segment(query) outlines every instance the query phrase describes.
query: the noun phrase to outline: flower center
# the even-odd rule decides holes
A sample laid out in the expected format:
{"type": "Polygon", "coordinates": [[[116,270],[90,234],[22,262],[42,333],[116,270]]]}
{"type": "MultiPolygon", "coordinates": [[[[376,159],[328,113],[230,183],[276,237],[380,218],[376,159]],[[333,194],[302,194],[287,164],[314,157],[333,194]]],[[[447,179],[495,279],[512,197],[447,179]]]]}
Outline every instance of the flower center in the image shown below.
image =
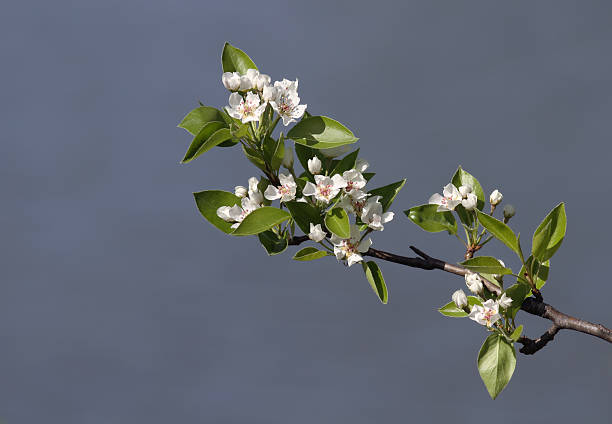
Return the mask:
{"type": "Polygon", "coordinates": [[[358,244],[353,243],[352,244],[350,240],[343,240],[342,243],[341,248],[347,258],[348,257],[357,253],[358,244]]]}
{"type": "Polygon", "coordinates": [[[278,187],[279,193],[282,195],[290,194],[291,189],[288,187],[284,185],[280,185],[282,186],[278,187]]]}
{"type": "Polygon", "coordinates": [[[332,191],[332,186],[330,185],[319,185],[318,188],[320,196],[326,198],[327,200],[330,196],[332,191]]]}

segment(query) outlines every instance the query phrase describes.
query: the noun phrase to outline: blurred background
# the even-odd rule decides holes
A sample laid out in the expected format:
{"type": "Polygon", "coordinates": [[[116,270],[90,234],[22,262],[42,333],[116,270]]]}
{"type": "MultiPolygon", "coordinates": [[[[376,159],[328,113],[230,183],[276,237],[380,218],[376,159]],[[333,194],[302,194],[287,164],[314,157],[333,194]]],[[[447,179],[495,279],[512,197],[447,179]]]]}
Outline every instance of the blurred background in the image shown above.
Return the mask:
{"type": "MultiPolygon", "coordinates": [[[[66,1],[8,1],[0,14],[1,94],[0,188],[3,199],[0,217],[2,283],[0,287],[0,417],[8,423],[336,423],[480,421],[510,423],[528,416],[558,423],[605,422],[612,416],[612,348],[600,339],[566,331],[533,357],[519,355],[515,376],[496,401],[490,400],[476,369],[476,355],[487,332],[471,321],[443,317],[436,311],[464,281],[449,274],[380,263],[390,291],[389,305],[380,305],[358,266],[347,269],[331,258],[310,263],[291,261],[295,247],[278,257],[268,257],[255,238],[237,239],[224,235],[201,218],[190,193],[206,189],[231,190],[257,172],[235,149],[216,149],[187,165],[178,165],[191,139],[177,124],[199,102],[222,108],[229,97],[221,82],[220,54],[225,40],[241,48],[273,79],[300,78],[300,96],[312,114],[330,115],[353,130],[376,175],[372,187],[407,178],[407,184],[394,203],[395,220],[373,238],[374,247],[408,255],[410,243],[446,261],[460,261],[463,251],[456,238],[422,232],[401,211],[424,202],[447,183],[459,164],[479,178],[487,194],[497,187],[519,212],[510,224],[523,234],[525,246],[541,219],[560,201],[567,201],[568,229],[565,243],[554,258],[544,299],[564,312],[611,326],[609,273],[612,134],[612,4],[604,1],[425,2],[357,1],[66,1]]],[[[518,313],[528,336],[539,337],[549,322],[518,313]]],[[[487,252],[518,266],[506,247],[491,242],[487,252]]]]}

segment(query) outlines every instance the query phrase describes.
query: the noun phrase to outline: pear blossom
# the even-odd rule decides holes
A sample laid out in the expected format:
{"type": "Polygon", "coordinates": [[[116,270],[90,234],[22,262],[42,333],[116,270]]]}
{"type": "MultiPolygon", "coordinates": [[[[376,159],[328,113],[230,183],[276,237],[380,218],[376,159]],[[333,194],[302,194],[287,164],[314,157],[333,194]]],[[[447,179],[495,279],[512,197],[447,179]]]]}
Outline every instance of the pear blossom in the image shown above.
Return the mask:
{"type": "Polygon", "coordinates": [[[510,307],[512,303],[512,298],[508,297],[505,292],[504,292],[500,298],[498,300],[498,304],[500,308],[506,309],[510,307]]]}
{"type": "Polygon", "coordinates": [[[375,196],[368,199],[362,210],[361,216],[361,220],[371,228],[377,231],[383,231],[384,228],[383,224],[392,220],[394,216],[393,212],[383,212],[383,208],[380,202],[381,196],[375,196]]]}
{"type": "Polygon", "coordinates": [[[329,158],[333,158],[344,154],[349,152],[351,148],[351,146],[347,144],[336,147],[325,149],[321,149],[320,152],[325,156],[329,158]]]}
{"type": "Polygon", "coordinates": [[[429,204],[434,204],[438,205],[437,212],[448,211],[452,211],[455,207],[461,203],[462,197],[460,193],[456,187],[451,183],[450,183],[443,188],[443,195],[436,193],[431,196],[429,200],[429,204]]]}
{"type": "Polygon", "coordinates": [[[236,186],[234,190],[235,195],[242,198],[247,196],[248,194],[248,190],[243,186],[236,186]]]}
{"type": "Polygon", "coordinates": [[[463,291],[463,290],[459,289],[452,294],[452,300],[459,309],[461,309],[465,308],[468,304],[468,300],[466,295],[463,291]]]}
{"type": "Polygon", "coordinates": [[[285,202],[295,199],[296,189],[297,186],[292,175],[279,174],[279,178],[281,185],[277,187],[270,185],[267,188],[264,193],[265,199],[271,200],[280,199],[281,202],[285,202]]]}
{"type": "Polygon", "coordinates": [[[490,204],[493,206],[495,206],[501,202],[503,198],[503,196],[497,189],[493,191],[490,196],[490,204]]]}
{"type": "Polygon", "coordinates": [[[217,209],[217,215],[222,219],[227,222],[234,222],[234,224],[230,227],[234,229],[237,228],[244,219],[249,214],[253,211],[261,207],[261,204],[255,201],[249,197],[245,197],[241,199],[241,206],[235,205],[231,207],[227,206],[223,206],[217,209]]]}
{"type": "Polygon", "coordinates": [[[345,259],[349,267],[354,264],[363,260],[361,253],[367,252],[372,243],[370,238],[360,241],[361,235],[358,226],[353,224],[350,228],[350,237],[347,239],[342,239],[334,234],[331,236],[331,241],[334,246],[334,254],[338,260],[345,259]]]}
{"type": "Polygon", "coordinates": [[[352,191],[356,190],[360,190],[365,187],[367,182],[360,172],[355,169],[350,170],[346,171],[341,175],[346,182],[346,186],[344,189],[346,193],[351,194],[352,191]]]}
{"type": "Polygon", "coordinates": [[[255,177],[250,177],[248,181],[249,188],[249,192],[251,192],[258,191],[259,179],[255,177]]]}
{"type": "Polygon", "coordinates": [[[341,189],[346,186],[346,181],[339,175],[337,174],[332,177],[317,175],[314,176],[316,185],[310,182],[307,182],[303,190],[303,195],[308,196],[314,196],[316,200],[321,201],[327,204],[334,198],[337,196],[341,189]]]}
{"type": "Polygon", "coordinates": [[[314,158],[308,159],[307,164],[309,172],[314,175],[318,174],[321,172],[322,164],[320,159],[316,156],[312,157],[314,158]]]}
{"type": "Polygon", "coordinates": [[[270,104],[283,120],[283,125],[287,126],[291,123],[302,117],[308,105],[300,105],[300,99],[297,92],[298,86],[298,80],[292,81],[285,79],[281,81],[276,81],[274,84],[274,92],[269,91],[265,94],[269,95],[272,94],[270,104]]]}
{"type": "Polygon", "coordinates": [[[360,216],[367,201],[368,194],[360,190],[354,190],[349,194],[345,194],[341,199],[337,204],[348,212],[360,216]]]}
{"type": "Polygon", "coordinates": [[[366,171],[369,167],[369,163],[367,160],[360,158],[358,158],[355,163],[355,169],[358,171],[362,173],[366,171]]]}
{"type": "Polygon", "coordinates": [[[259,204],[261,204],[262,203],[264,199],[263,195],[259,190],[258,186],[259,184],[259,180],[255,177],[251,177],[248,181],[249,186],[248,193],[250,199],[259,204]]]}
{"type": "Polygon", "coordinates": [[[274,87],[270,85],[264,86],[264,87],[262,91],[262,98],[264,102],[268,102],[272,101],[275,97],[276,93],[276,91],[274,87]]]}
{"type": "Polygon", "coordinates": [[[477,203],[478,200],[476,195],[473,193],[468,193],[465,198],[461,201],[462,206],[467,210],[470,211],[476,209],[477,203]]]}
{"type": "Polygon", "coordinates": [[[282,160],[282,164],[285,168],[290,169],[293,167],[294,160],[293,153],[293,149],[290,147],[286,147],[284,151],[283,159],[282,160]]]}
{"type": "Polygon", "coordinates": [[[321,242],[326,237],[326,233],[322,230],[321,225],[322,224],[313,225],[313,223],[310,223],[310,231],[308,235],[308,237],[312,240],[316,242],[321,242]]]}
{"type": "Polygon", "coordinates": [[[475,273],[469,272],[465,275],[465,277],[466,285],[471,292],[475,294],[480,294],[484,291],[483,290],[484,287],[479,275],[475,273]]]}
{"type": "Polygon", "coordinates": [[[229,96],[229,103],[230,107],[225,107],[226,110],[231,117],[238,119],[243,123],[255,121],[259,121],[262,113],[263,113],[266,107],[266,103],[260,104],[260,99],[258,95],[252,92],[248,92],[245,100],[240,93],[234,92],[229,96]]]}
{"type": "Polygon", "coordinates": [[[467,198],[468,194],[472,193],[472,187],[469,185],[461,185],[458,189],[461,195],[464,199],[467,198]]]}
{"type": "Polygon", "coordinates": [[[222,82],[225,88],[231,91],[235,91],[239,90],[241,81],[241,77],[239,73],[235,72],[225,72],[222,76],[222,82]]]}
{"type": "Polygon", "coordinates": [[[253,88],[261,92],[263,91],[265,87],[269,86],[271,82],[271,77],[265,74],[259,74],[252,80],[253,84],[253,88]]]}
{"type": "Polygon", "coordinates": [[[498,313],[499,309],[499,305],[494,300],[490,299],[484,302],[482,306],[478,305],[474,305],[468,317],[482,325],[486,325],[487,327],[491,327],[495,322],[501,318],[500,314],[498,313]]]}

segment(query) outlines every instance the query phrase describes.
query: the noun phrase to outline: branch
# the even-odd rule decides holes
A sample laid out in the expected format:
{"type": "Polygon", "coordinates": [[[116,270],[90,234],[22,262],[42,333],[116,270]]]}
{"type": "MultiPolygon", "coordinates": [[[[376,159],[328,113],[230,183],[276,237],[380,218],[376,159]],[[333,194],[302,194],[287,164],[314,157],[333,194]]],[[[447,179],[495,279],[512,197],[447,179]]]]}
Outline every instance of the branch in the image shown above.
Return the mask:
{"type": "MultiPolygon", "coordinates": [[[[559,330],[564,329],[572,330],[598,337],[612,344],[612,331],[601,324],[596,324],[564,314],[540,299],[534,298],[526,298],[520,309],[526,312],[552,321],[553,325],[539,338],[535,340],[524,337],[519,338],[518,342],[524,345],[519,351],[527,355],[534,354],[545,346],[548,342],[552,341],[559,330]]],[[[369,256],[411,267],[427,270],[439,269],[457,275],[464,276],[470,271],[463,267],[445,262],[439,259],[431,257],[414,246],[409,247],[420,257],[407,257],[371,248],[362,255],[369,256]]],[[[485,279],[482,279],[488,290],[498,295],[502,292],[501,288],[485,279]]],[[[297,236],[289,240],[289,245],[297,245],[307,240],[309,236],[297,236]]]]}

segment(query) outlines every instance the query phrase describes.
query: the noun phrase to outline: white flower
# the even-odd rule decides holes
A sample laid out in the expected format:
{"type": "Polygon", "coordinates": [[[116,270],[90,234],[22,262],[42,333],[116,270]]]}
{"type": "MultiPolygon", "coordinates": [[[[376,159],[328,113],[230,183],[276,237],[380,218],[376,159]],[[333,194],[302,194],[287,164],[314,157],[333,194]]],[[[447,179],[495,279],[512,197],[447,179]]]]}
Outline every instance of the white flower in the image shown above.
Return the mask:
{"type": "Polygon", "coordinates": [[[493,191],[490,196],[490,203],[492,206],[496,206],[498,204],[502,201],[503,196],[497,189],[493,191]]]}
{"type": "Polygon", "coordinates": [[[367,182],[360,172],[355,169],[350,170],[346,171],[341,175],[346,182],[345,191],[350,194],[355,190],[360,190],[365,186],[367,182]]]}
{"type": "Polygon", "coordinates": [[[472,193],[472,187],[468,185],[463,185],[458,188],[458,189],[461,195],[464,199],[468,196],[468,194],[472,193]]]}
{"type": "MultiPolygon", "coordinates": [[[[289,123],[293,122],[302,117],[308,105],[300,105],[300,99],[297,92],[298,84],[298,80],[292,81],[285,79],[282,81],[276,81],[274,84],[274,92],[270,101],[270,104],[283,120],[283,123],[286,127],[289,123]]],[[[270,90],[266,94],[271,95],[270,90]]]]}
{"type": "Polygon", "coordinates": [[[280,199],[281,202],[285,202],[295,199],[296,189],[297,186],[292,175],[279,174],[279,178],[281,185],[277,187],[269,185],[265,191],[264,195],[266,199],[271,200],[280,199]]]}
{"type": "Polygon", "coordinates": [[[362,173],[366,171],[368,169],[369,165],[368,161],[364,159],[358,158],[355,163],[355,169],[360,172],[362,173]]]}
{"type": "Polygon", "coordinates": [[[471,292],[475,294],[481,294],[483,290],[483,284],[478,274],[470,272],[468,272],[465,276],[466,285],[471,292]]]}
{"type": "Polygon", "coordinates": [[[347,144],[336,147],[325,149],[320,150],[321,154],[329,158],[333,158],[344,154],[350,151],[351,147],[351,146],[347,144]]]}
{"type": "Polygon", "coordinates": [[[223,206],[217,209],[217,215],[222,219],[228,222],[235,222],[230,228],[236,229],[248,214],[262,206],[259,203],[253,200],[249,197],[245,197],[241,199],[241,206],[235,205],[231,207],[227,206],[223,206]]]}
{"type": "Polygon", "coordinates": [[[512,303],[512,299],[513,298],[507,297],[505,291],[499,299],[498,302],[499,307],[506,309],[510,307],[512,303]]]}
{"type": "Polygon", "coordinates": [[[294,160],[293,153],[293,149],[290,147],[286,147],[284,151],[284,155],[282,160],[282,164],[285,168],[289,169],[293,167],[294,160]]]}
{"type": "Polygon", "coordinates": [[[267,87],[270,85],[271,80],[270,76],[269,76],[265,74],[260,74],[257,76],[252,80],[253,84],[253,88],[261,92],[262,91],[267,87]]]}
{"type": "Polygon", "coordinates": [[[452,294],[452,300],[459,309],[462,309],[468,305],[468,300],[466,295],[463,291],[463,290],[459,289],[452,294]]]}
{"type": "Polygon", "coordinates": [[[264,199],[263,194],[258,190],[259,180],[255,177],[251,177],[248,181],[249,187],[248,191],[249,197],[251,200],[258,204],[262,203],[264,199]]]}
{"type": "Polygon", "coordinates": [[[222,76],[222,82],[226,89],[231,91],[235,91],[240,88],[241,78],[240,74],[236,72],[225,72],[222,76]]]}
{"type": "Polygon", "coordinates": [[[322,230],[321,225],[321,224],[314,225],[310,222],[310,232],[307,236],[312,240],[316,242],[321,242],[326,237],[326,233],[322,230]]]}
{"type": "Polygon", "coordinates": [[[351,194],[347,194],[342,197],[338,205],[344,209],[348,212],[360,216],[367,201],[368,194],[362,191],[358,190],[352,190],[351,194]]]}
{"type": "Polygon", "coordinates": [[[336,197],[340,190],[346,186],[346,183],[340,175],[337,174],[332,177],[317,175],[314,176],[316,185],[310,182],[307,182],[303,190],[303,194],[306,196],[314,196],[316,200],[322,201],[325,203],[329,203],[332,199],[336,197]]]}
{"type": "Polygon", "coordinates": [[[248,190],[243,186],[236,186],[234,190],[235,195],[242,198],[247,196],[248,194],[248,190]]]}
{"type": "Polygon", "coordinates": [[[273,86],[267,85],[269,86],[264,86],[262,94],[262,98],[264,102],[268,102],[272,101],[275,97],[276,90],[273,86]]]}
{"type": "Polygon", "coordinates": [[[317,156],[312,157],[314,158],[308,159],[307,164],[309,172],[314,175],[319,174],[321,171],[322,164],[320,160],[317,156]]]}
{"type": "Polygon", "coordinates": [[[494,300],[491,299],[485,302],[484,302],[482,306],[478,305],[474,305],[468,317],[482,325],[486,325],[487,327],[491,327],[495,322],[501,318],[498,312],[499,306],[494,300]]]}
{"type": "Polygon", "coordinates": [[[260,99],[258,95],[252,92],[248,92],[246,95],[246,101],[241,94],[234,92],[229,96],[229,103],[230,107],[225,107],[226,110],[231,117],[238,119],[243,123],[254,121],[259,121],[261,116],[265,109],[267,103],[260,104],[260,99]]]}
{"type": "Polygon", "coordinates": [[[360,253],[364,253],[367,252],[372,243],[371,239],[369,238],[360,242],[361,235],[358,226],[354,225],[351,225],[350,232],[350,237],[347,239],[342,239],[333,234],[330,241],[334,244],[334,252],[337,260],[346,259],[349,267],[352,265],[363,260],[363,258],[360,253]]]}
{"type": "Polygon", "coordinates": [[[429,204],[434,204],[439,205],[437,209],[438,212],[447,211],[452,211],[455,207],[461,203],[462,197],[457,188],[451,183],[443,187],[443,196],[438,193],[432,195],[429,200],[429,204]]]}
{"type": "Polygon", "coordinates": [[[506,220],[508,220],[514,216],[516,212],[516,211],[513,205],[508,204],[504,207],[503,211],[503,215],[506,220]]]}
{"type": "Polygon", "coordinates": [[[381,196],[375,196],[368,199],[362,210],[361,220],[371,228],[378,231],[384,230],[383,224],[392,220],[394,216],[393,212],[383,212],[383,208],[380,202],[381,196]]]}
{"type": "Polygon", "coordinates": [[[255,177],[250,177],[248,181],[249,187],[249,192],[256,191],[258,191],[259,180],[255,177]]]}
{"type": "Polygon", "coordinates": [[[469,211],[476,209],[478,198],[477,200],[477,196],[473,193],[468,193],[465,199],[461,200],[461,203],[464,208],[469,211]]]}

